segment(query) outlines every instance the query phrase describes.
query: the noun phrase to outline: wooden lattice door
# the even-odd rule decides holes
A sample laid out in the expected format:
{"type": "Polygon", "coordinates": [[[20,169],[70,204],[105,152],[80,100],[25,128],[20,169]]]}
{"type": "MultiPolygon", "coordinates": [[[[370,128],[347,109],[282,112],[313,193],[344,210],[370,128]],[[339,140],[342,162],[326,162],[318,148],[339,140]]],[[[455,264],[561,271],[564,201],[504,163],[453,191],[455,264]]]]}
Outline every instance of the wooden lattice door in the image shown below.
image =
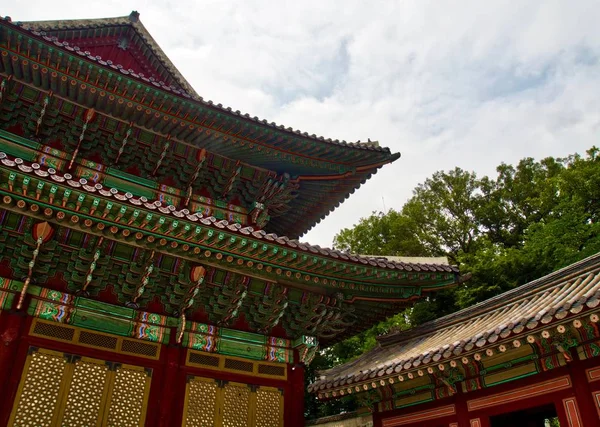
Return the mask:
{"type": "Polygon", "coordinates": [[[251,393],[251,389],[247,384],[233,383],[225,383],[222,389],[222,401],[219,413],[221,420],[220,426],[225,427],[244,427],[252,425],[250,418],[250,408],[251,404],[250,399],[251,393]]]}
{"type": "Polygon", "coordinates": [[[274,388],[253,386],[241,383],[220,381],[213,379],[189,376],[187,382],[182,427],[244,427],[248,426],[263,427],[283,427],[283,396],[281,390],[274,388]]]}
{"type": "Polygon", "coordinates": [[[189,376],[186,386],[186,392],[184,406],[183,426],[198,427],[212,427],[216,425],[217,416],[218,385],[216,381],[211,379],[189,376]]]}
{"type": "Polygon", "coordinates": [[[255,392],[255,402],[253,414],[254,414],[254,425],[257,427],[278,427],[283,426],[283,402],[284,404],[282,390],[270,387],[258,387],[255,392]]]}
{"type": "Polygon", "coordinates": [[[43,349],[32,348],[27,358],[16,398],[14,403],[9,425],[14,426],[50,427],[59,426],[143,426],[144,422],[152,371],[137,366],[123,365],[90,358],[76,356],[43,349]]]}

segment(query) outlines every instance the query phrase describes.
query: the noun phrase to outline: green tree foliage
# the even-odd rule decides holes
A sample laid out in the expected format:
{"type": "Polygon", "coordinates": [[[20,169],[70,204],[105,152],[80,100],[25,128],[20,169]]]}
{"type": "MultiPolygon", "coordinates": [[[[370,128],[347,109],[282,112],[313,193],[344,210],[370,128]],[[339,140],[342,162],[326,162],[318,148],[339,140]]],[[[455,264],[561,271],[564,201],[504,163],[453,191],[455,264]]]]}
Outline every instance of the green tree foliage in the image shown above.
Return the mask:
{"type": "Polygon", "coordinates": [[[472,279],[457,289],[439,293],[435,298],[418,304],[405,314],[409,324],[413,325],[473,304],[525,283],[549,272],[600,251],[600,152],[594,146],[585,157],[574,155],[564,159],[547,158],[537,162],[530,158],[523,159],[516,166],[503,164],[498,166],[496,177],[479,178],[473,173],[457,168],[448,172],[437,172],[414,190],[413,196],[399,211],[391,210],[387,213],[373,213],[370,217],[361,219],[354,228],[341,230],[333,241],[336,248],[356,253],[382,255],[426,256],[445,255],[454,263],[460,266],[462,273],[472,273],[472,279]]]}
{"type": "MultiPolygon", "coordinates": [[[[354,411],[358,406],[353,395],[340,399],[332,400],[324,402],[319,401],[314,394],[305,393],[305,418],[310,419],[354,411]]],[[[318,372],[332,367],[341,362],[335,353],[335,348],[330,348],[324,350],[317,354],[309,366],[306,367],[304,379],[305,381],[305,389],[311,383],[318,379],[318,372]]]]}
{"type": "Polygon", "coordinates": [[[369,255],[388,255],[421,256],[429,253],[424,243],[422,243],[416,234],[417,224],[412,218],[391,209],[385,214],[381,213],[374,213],[367,218],[362,218],[358,225],[351,229],[343,229],[334,239],[334,246],[341,250],[348,250],[354,253],[369,255]]]}
{"type": "MultiPolygon", "coordinates": [[[[318,378],[318,372],[353,359],[376,346],[376,337],[394,330],[406,329],[408,325],[405,313],[393,316],[364,332],[321,351],[306,369],[305,374],[305,385],[307,386],[318,378]]],[[[306,393],[305,398],[305,416],[309,419],[350,412],[361,406],[352,395],[339,399],[321,402],[312,394],[306,393]]]]}
{"type": "MultiPolygon", "coordinates": [[[[522,159],[517,165],[500,164],[497,168],[497,176],[478,178],[475,173],[456,168],[447,172],[438,172],[414,189],[412,198],[399,210],[391,210],[385,213],[375,212],[351,228],[341,230],[334,239],[334,248],[367,255],[447,256],[451,262],[459,266],[462,274],[471,273],[471,279],[458,287],[443,291],[365,332],[336,345],[322,354],[321,369],[352,359],[376,346],[376,336],[397,327],[401,329],[417,325],[487,299],[600,251],[600,150],[593,146],[585,156],[573,155],[566,158],[547,158],[537,162],[531,158],[522,159]]],[[[323,416],[350,409],[354,403],[349,399],[344,408],[314,406],[319,410],[307,412],[313,416],[323,416]]]]}

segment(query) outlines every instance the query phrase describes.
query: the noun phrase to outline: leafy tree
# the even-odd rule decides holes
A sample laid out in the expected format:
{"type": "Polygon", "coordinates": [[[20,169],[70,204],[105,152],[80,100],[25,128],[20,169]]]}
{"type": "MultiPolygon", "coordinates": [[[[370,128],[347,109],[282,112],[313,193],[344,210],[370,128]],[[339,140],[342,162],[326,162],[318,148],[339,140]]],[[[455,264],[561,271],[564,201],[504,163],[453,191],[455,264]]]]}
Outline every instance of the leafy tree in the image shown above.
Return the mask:
{"type": "MultiPolygon", "coordinates": [[[[305,393],[305,418],[311,419],[348,412],[354,411],[357,407],[353,394],[342,399],[337,399],[324,402],[319,401],[314,394],[305,393]]],[[[328,369],[339,363],[339,359],[334,354],[334,349],[325,349],[317,354],[310,365],[306,367],[305,374],[305,388],[311,383],[318,379],[318,371],[328,369]]]]}
{"type": "MultiPolygon", "coordinates": [[[[384,213],[375,212],[352,228],[341,230],[333,241],[336,248],[360,254],[419,256],[447,256],[452,263],[459,265],[462,274],[471,273],[471,279],[455,288],[442,291],[364,332],[321,352],[321,366],[330,367],[354,358],[376,346],[376,336],[395,328],[402,329],[417,325],[479,302],[535,279],[600,251],[600,150],[593,146],[585,156],[573,155],[563,159],[549,157],[538,162],[531,158],[522,159],[517,165],[499,164],[496,176],[479,178],[473,173],[457,168],[447,172],[438,172],[416,187],[410,200],[400,209],[384,213]]],[[[306,412],[312,416],[323,416],[350,409],[356,403],[349,399],[343,402],[316,406],[306,412]]]]}
{"type": "MultiPolygon", "coordinates": [[[[349,361],[372,349],[376,346],[376,337],[394,330],[406,329],[408,325],[404,312],[389,318],[370,329],[321,351],[306,369],[305,376],[306,387],[316,379],[319,371],[331,368],[336,365],[349,361]]],[[[307,393],[305,397],[305,418],[311,419],[348,412],[358,409],[359,405],[356,401],[354,394],[340,399],[321,402],[313,395],[307,393]]]]}
{"type": "Polygon", "coordinates": [[[453,261],[460,252],[470,252],[479,232],[476,222],[475,214],[479,202],[477,192],[479,185],[475,173],[463,171],[460,167],[448,172],[437,172],[414,190],[414,196],[402,207],[402,213],[417,225],[417,236],[419,240],[426,248],[428,253],[435,255],[447,254],[453,261]]]}
{"type": "Polygon", "coordinates": [[[524,232],[529,225],[539,221],[549,214],[557,201],[556,181],[555,177],[564,169],[562,159],[547,158],[538,163],[531,158],[524,158],[515,167],[503,163],[497,167],[498,177],[494,180],[488,177],[483,177],[479,184],[479,188],[482,194],[477,214],[477,219],[491,242],[500,244],[506,247],[517,247],[523,243],[524,232]]]}
{"type": "Polygon", "coordinates": [[[351,229],[343,229],[334,237],[334,248],[364,255],[382,255],[427,256],[431,254],[416,236],[417,228],[417,223],[410,217],[391,209],[387,213],[373,212],[371,216],[360,219],[359,223],[351,229]]]}

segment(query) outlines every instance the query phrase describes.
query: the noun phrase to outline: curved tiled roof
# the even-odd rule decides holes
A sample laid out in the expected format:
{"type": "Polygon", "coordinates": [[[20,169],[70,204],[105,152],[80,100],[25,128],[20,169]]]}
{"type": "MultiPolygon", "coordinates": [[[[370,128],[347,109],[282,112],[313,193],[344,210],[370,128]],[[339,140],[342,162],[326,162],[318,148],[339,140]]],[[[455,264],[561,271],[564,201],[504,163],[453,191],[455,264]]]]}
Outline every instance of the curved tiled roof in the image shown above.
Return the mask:
{"type": "Polygon", "coordinates": [[[321,255],[330,258],[386,269],[410,272],[445,272],[458,273],[458,267],[445,264],[396,262],[390,261],[383,257],[376,258],[350,254],[338,250],[312,245],[272,233],[268,233],[263,230],[255,230],[249,226],[245,227],[237,223],[231,223],[226,220],[218,220],[213,217],[205,217],[200,214],[192,213],[187,209],[179,209],[172,205],[164,205],[159,201],[152,201],[144,197],[137,197],[130,193],[125,193],[115,188],[104,188],[102,184],[88,183],[87,179],[75,179],[68,173],[62,174],[51,168],[47,170],[42,169],[38,163],[27,165],[21,158],[9,159],[5,153],[0,152],[0,160],[5,166],[17,167],[23,172],[30,173],[62,183],[74,188],[79,188],[90,193],[98,193],[104,197],[117,199],[121,202],[126,202],[134,206],[142,206],[147,209],[157,211],[166,216],[172,216],[180,219],[184,218],[190,221],[250,237],[266,241],[317,255],[321,255]]]}
{"type": "MultiPolygon", "coordinates": [[[[380,147],[378,141],[357,142],[347,142],[315,135],[262,119],[216,103],[210,100],[205,100],[196,92],[171,61],[141,22],[138,13],[134,11],[128,16],[106,18],[62,20],[32,21],[14,22],[19,26],[35,35],[97,63],[155,86],[179,96],[191,99],[230,115],[237,116],[243,119],[284,132],[312,140],[349,148],[386,153],[392,153],[388,147],[380,147]],[[181,90],[164,82],[142,76],[110,61],[104,61],[99,57],[79,48],[48,34],[46,32],[61,30],[72,30],[82,28],[100,28],[110,26],[124,26],[126,25],[133,27],[152,50],[155,55],[169,71],[175,79],[185,90],[181,90]]],[[[4,20],[11,22],[11,17],[3,17],[4,20]]]]}
{"type": "Polygon", "coordinates": [[[379,346],[355,360],[320,373],[322,378],[309,386],[311,392],[325,391],[375,378],[389,376],[418,367],[422,369],[428,365],[440,363],[494,343],[578,314],[585,310],[600,306],[600,253],[573,265],[466,309],[407,331],[387,335],[379,338],[379,346]]]}
{"type": "MultiPolygon", "coordinates": [[[[334,140],[281,125],[205,100],[196,94],[141,23],[135,11],[129,16],[113,18],[49,21],[12,22],[7,16],[0,24],[8,28],[8,37],[20,38],[24,35],[31,41],[39,41],[50,48],[43,52],[67,51],[65,58],[78,57],[90,65],[95,62],[99,71],[109,70],[101,80],[110,78],[122,82],[111,86],[112,95],[132,101],[125,104],[153,111],[164,119],[180,120],[182,125],[174,130],[173,140],[199,148],[204,148],[213,153],[271,171],[280,175],[287,173],[300,182],[300,188],[290,205],[287,215],[276,215],[270,212],[271,220],[266,228],[279,234],[287,234],[296,238],[306,233],[333,211],[384,165],[394,162],[400,157],[400,153],[392,153],[389,148],[381,147],[377,141],[353,142],[334,140]],[[131,35],[136,48],[143,47],[139,52],[141,62],[153,69],[146,76],[130,62],[122,64],[119,56],[96,50],[96,38],[102,46],[102,34],[131,35]],[[190,127],[202,131],[203,138],[179,137],[178,133],[190,127]],[[130,83],[141,83],[146,91],[122,92],[130,83]],[[169,108],[154,110],[153,98],[161,98],[160,105],[165,101],[169,108]],[[156,88],[148,99],[141,93],[156,88]],[[173,108],[177,113],[166,113],[176,104],[183,108],[173,108]],[[117,94],[115,87],[124,86],[117,94]],[[129,69],[128,63],[137,70],[129,69]]],[[[35,60],[29,58],[28,67],[33,67],[35,60]]]]}

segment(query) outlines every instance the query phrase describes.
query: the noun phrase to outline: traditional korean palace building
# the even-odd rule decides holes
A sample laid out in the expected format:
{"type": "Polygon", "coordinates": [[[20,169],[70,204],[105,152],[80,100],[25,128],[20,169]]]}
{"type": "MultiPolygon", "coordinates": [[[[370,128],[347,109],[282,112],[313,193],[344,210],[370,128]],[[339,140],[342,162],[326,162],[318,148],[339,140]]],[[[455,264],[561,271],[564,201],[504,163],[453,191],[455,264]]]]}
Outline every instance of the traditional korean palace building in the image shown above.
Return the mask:
{"type": "Polygon", "coordinates": [[[600,253],[547,276],[464,310],[404,332],[394,333],[379,338],[380,346],[356,360],[321,373],[320,379],[308,387],[309,391],[318,394],[319,399],[334,399],[353,394],[373,413],[373,426],[378,427],[404,426],[409,427],[534,427],[555,426],[544,422],[558,418],[561,427],[600,427],[600,298],[600,253]]]}
{"type": "Polygon", "coordinates": [[[18,23],[0,18],[0,425],[23,426],[303,426],[304,368],[320,346],[326,346],[357,333],[433,291],[457,283],[457,268],[433,263],[413,263],[355,256],[298,242],[298,238],[328,214],[380,168],[400,157],[375,143],[347,143],[309,135],[203,100],[180,74],[133,13],[123,18],[18,23]]]}

